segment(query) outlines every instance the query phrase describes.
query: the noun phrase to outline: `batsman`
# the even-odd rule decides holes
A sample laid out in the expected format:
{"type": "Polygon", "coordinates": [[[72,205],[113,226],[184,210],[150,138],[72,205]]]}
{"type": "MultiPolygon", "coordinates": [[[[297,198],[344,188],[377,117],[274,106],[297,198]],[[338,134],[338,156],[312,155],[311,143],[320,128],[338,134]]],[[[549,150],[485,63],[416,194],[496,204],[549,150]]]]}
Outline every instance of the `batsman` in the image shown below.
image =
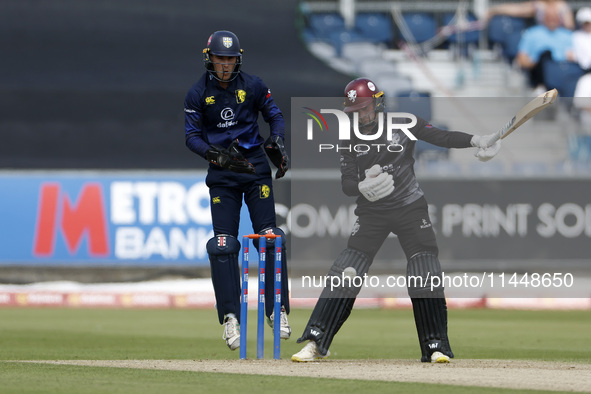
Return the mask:
{"type": "MultiPolygon", "coordinates": [[[[417,116],[417,124],[409,128],[411,136],[400,131],[392,133],[390,141],[384,132],[376,144],[395,145],[397,149],[380,149],[358,152],[341,149],[340,165],[342,190],[346,195],[357,197],[355,214],[358,218],[354,225],[345,250],[340,253],[329,270],[327,283],[339,283],[339,286],[325,286],[298,343],[307,342],[302,350],[292,356],[292,361],[307,362],[327,357],[333,339],[349,316],[362,285],[358,280],[330,281],[332,277],[354,276],[364,278],[376,254],[390,233],[396,234],[407,260],[407,288],[412,304],[422,362],[447,363],[454,357],[448,336],[447,323],[447,308],[444,291],[440,281],[431,281],[435,277],[441,277],[442,271],[438,256],[438,247],[434,231],[429,217],[427,202],[414,174],[414,161],[413,154],[415,142],[412,136],[438,146],[449,148],[462,148],[477,147],[476,156],[481,161],[488,161],[497,154],[501,145],[497,133],[480,136],[457,131],[446,131],[433,126],[417,116]]],[[[385,110],[383,93],[372,81],[366,78],[352,80],[345,88],[344,112],[348,114],[357,125],[359,132],[366,135],[377,135],[379,114],[385,110]]],[[[363,141],[351,140],[352,144],[363,141]]]]}
{"type": "MultiPolygon", "coordinates": [[[[243,199],[247,205],[254,232],[259,234],[270,233],[281,235],[282,245],[282,305],[280,318],[273,315],[273,270],[266,271],[266,313],[268,324],[272,327],[279,320],[281,339],[289,339],[291,331],[287,318],[289,311],[289,297],[284,233],[276,224],[271,168],[267,160],[267,155],[277,169],[275,179],[283,178],[289,167],[289,158],[284,144],[285,126],[283,115],[275,103],[270,91],[260,78],[241,71],[243,51],[236,35],[230,31],[220,30],[211,35],[203,52],[203,59],[206,71],[190,89],[185,98],[185,139],[187,148],[210,162],[206,179],[210,195],[210,203],[214,237],[208,241],[206,247],[209,257],[219,323],[224,325],[223,338],[231,350],[238,349],[240,342],[240,272],[238,262],[240,247],[238,239],[240,213],[243,199]],[[259,112],[270,128],[270,136],[265,140],[259,132],[258,121],[259,112]]],[[[264,239],[272,247],[267,247],[266,261],[275,261],[275,250],[272,239],[264,239]]]]}

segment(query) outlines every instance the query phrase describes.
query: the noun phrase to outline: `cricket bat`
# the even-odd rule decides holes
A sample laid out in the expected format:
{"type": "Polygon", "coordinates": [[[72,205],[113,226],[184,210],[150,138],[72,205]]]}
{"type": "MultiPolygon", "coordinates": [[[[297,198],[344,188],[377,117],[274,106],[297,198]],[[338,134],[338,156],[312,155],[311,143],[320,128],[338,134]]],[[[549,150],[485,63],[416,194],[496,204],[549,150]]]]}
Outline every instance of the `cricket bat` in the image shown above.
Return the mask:
{"type": "Polygon", "coordinates": [[[554,102],[558,93],[556,89],[552,89],[540,95],[535,98],[522,108],[519,111],[503,128],[499,130],[497,140],[505,138],[528,120],[546,108],[554,102]]]}

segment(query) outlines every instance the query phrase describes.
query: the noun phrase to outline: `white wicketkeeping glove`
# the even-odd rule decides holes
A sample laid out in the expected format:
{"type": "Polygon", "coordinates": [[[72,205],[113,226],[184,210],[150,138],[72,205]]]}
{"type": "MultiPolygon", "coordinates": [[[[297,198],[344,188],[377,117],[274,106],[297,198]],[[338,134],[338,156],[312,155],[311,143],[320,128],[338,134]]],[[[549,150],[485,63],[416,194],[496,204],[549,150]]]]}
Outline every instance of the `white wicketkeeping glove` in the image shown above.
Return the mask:
{"type": "Polygon", "coordinates": [[[490,147],[494,145],[499,138],[499,132],[498,132],[490,134],[481,136],[479,135],[473,135],[473,136],[470,142],[473,147],[475,147],[485,149],[490,147]]]}
{"type": "Polygon", "coordinates": [[[476,157],[481,161],[485,162],[493,158],[499,151],[501,147],[501,142],[502,141],[498,140],[491,146],[486,148],[479,148],[475,154],[476,157]]]}
{"type": "Polygon", "coordinates": [[[391,194],[394,190],[394,183],[393,176],[390,174],[381,172],[381,168],[377,163],[367,171],[365,180],[359,182],[358,187],[363,196],[369,201],[373,202],[383,198],[391,194]]]}

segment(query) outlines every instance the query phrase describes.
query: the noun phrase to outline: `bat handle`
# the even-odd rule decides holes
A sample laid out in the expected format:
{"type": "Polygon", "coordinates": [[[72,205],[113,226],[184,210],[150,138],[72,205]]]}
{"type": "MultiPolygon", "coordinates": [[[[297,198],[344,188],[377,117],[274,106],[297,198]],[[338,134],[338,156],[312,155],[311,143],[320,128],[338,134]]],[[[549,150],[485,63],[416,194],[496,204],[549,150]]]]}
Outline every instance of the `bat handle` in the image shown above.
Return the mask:
{"type": "Polygon", "coordinates": [[[502,139],[503,131],[503,129],[500,129],[500,130],[496,132],[489,142],[491,146],[497,142],[498,140],[502,139]]]}

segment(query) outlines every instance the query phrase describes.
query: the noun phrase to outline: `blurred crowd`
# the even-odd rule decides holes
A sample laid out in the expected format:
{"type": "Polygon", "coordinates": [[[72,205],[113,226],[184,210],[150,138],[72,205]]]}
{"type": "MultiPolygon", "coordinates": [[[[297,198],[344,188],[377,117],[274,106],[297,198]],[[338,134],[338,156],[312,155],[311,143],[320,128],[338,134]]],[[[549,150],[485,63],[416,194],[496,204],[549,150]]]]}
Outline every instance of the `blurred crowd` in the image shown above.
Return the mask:
{"type": "Polygon", "coordinates": [[[586,73],[591,67],[591,8],[587,7],[580,8],[577,12],[575,17],[571,8],[566,1],[558,0],[539,0],[520,3],[510,3],[498,5],[490,8],[486,16],[487,21],[498,15],[506,15],[521,18],[535,18],[536,24],[523,32],[515,61],[523,69],[528,71],[530,84],[534,87],[545,90],[543,72],[540,67],[544,59],[551,59],[555,61],[563,61],[576,62],[586,73]]]}
{"type": "Polygon", "coordinates": [[[535,19],[535,24],[524,31],[519,42],[515,63],[528,74],[528,80],[536,95],[545,91],[549,88],[546,82],[555,78],[560,78],[560,75],[545,75],[545,73],[559,73],[567,68],[556,68],[552,69],[544,66],[549,62],[562,62],[575,67],[571,77],[572,91],[573,101],[573,109],[578,112],[581,128],[579,135],[575,144],[580,152],[576,155],[583,154],[587,160],[591,149],[591,11],[591,7],[581,7],[575,14],[567,1],[557,0],[539,0],[519,3],[509,3],[497,5],[489,9],[486,16],[487,22],[497,15],[505,15],[521,18],[531,18],[535,19]]]}

